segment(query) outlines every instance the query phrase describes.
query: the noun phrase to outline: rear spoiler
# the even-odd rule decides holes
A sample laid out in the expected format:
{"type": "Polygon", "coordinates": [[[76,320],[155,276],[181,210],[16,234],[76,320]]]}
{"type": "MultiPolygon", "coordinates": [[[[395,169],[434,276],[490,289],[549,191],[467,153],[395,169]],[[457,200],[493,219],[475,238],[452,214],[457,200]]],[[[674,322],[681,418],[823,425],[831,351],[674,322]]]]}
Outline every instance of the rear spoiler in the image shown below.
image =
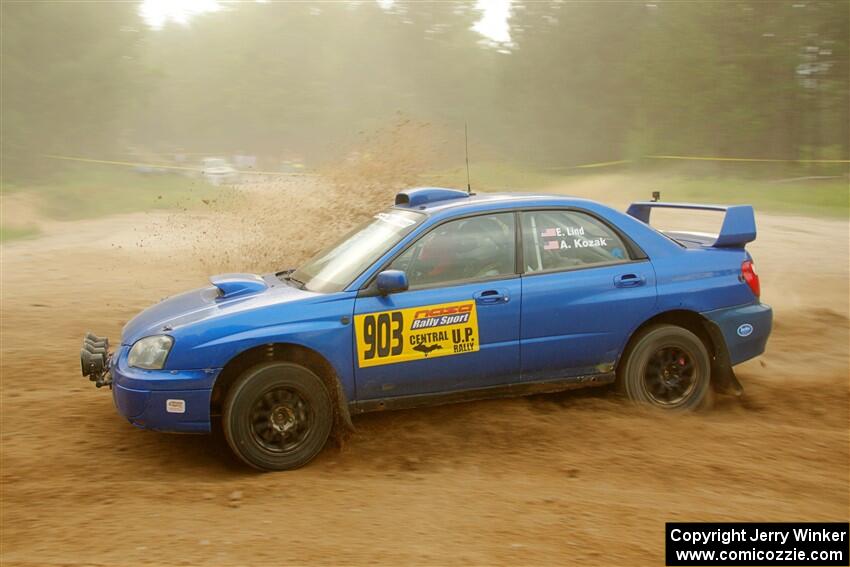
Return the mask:
{"type": "Polygon", "coordinates": [[[666,208],[711,211],[725,212],[725,215],[720,231],[711,247],[742,247],[756,239],[756,229],[753,206],[749,205],[738,205],[728,206],[648,201],[632,203],[627,210],[627,214],[649,225],[650,212],[654,208],[666,208]]]}

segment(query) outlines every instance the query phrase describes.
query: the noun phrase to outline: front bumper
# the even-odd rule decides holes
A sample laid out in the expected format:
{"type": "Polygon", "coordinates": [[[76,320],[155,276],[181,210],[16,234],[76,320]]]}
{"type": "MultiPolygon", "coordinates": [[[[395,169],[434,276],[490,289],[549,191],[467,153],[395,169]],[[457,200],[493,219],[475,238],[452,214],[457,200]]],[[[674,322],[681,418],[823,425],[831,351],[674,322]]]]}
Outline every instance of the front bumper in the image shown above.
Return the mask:
{"type": "Polygon", "coordinates": [[[130,367],[127,362],[130,346],[122,345],[118,351],[110,355],[105,373],[109,376],[105,383],[111,386],[114,404],[119,413],[135,426],[159,431],[195,433],[205,433],[211,431],[210,416],[210,401],[213,385],[221,370],[212,368],[192,370],[147,370],[130,367]]]}
{"type": "Polygon", "coordinates": [[[772,327],[773,314],[772,309],[769,305],[758,303],[715,310],[701,313],[718,327],[725,341],[731,365],[736,365],[760,355],[764,352],[772,327]]]}

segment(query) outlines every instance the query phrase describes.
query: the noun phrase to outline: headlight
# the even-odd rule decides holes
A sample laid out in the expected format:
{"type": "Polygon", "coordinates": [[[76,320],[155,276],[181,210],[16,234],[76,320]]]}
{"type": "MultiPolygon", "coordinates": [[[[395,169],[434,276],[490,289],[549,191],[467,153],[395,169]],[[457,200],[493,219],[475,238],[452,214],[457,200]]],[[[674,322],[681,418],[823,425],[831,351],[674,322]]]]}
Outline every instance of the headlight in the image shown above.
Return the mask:
{"type": "Polygon", "coordinates": [[[129,366],[138,368],[155,370],[162,369],[166,359],[173,344],[173,338],[165,335],[158,335],[143,338],[137,341],[131,349],[128,358],[128,362],[129,366]]]}

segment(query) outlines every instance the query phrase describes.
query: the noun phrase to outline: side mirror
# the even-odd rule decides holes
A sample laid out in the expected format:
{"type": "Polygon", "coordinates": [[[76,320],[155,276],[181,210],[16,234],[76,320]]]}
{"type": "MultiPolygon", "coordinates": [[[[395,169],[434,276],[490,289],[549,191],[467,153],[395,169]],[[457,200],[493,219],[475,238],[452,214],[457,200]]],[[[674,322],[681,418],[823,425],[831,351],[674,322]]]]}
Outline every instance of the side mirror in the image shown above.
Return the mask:
{"type": "Polygon", "coordinates": [[[378,273],[376,281],[378,291],[383,295],[407,290],[409,286],[408,280],[405,272],[401,270],[386,270],[378,273]]]}

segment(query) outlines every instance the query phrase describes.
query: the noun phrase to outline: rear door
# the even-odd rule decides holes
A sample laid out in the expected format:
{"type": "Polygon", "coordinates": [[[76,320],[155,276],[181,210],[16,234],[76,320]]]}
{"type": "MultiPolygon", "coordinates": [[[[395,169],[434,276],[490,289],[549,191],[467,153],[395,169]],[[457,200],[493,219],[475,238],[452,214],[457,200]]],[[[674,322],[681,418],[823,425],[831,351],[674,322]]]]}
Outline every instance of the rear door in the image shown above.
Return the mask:
{"type": "Polygon", "coordinates": [[[551,210],[526,211],[521,214],[524,274],[522,278],[521,353],[522,378],[527,381],[604,373],[612,370],[630,332],[653,313],[656,300],[655,272],[645,255],[609,224],[585,211],[556,209],[551,210]]]}
{"type": "Polygon", "coordinates": [[[410,286],[409,290],[384,296],[372,292],[360,293],[355,304],[355,375],[358,400],[364,400],[464,390],[492,386],[519,379],[519,331],[522,281],[516,271],[516,237],[515,214],[510,212],[472,216],[443,223],[419,238],[386,268],[406,271],[410,286]]]}

